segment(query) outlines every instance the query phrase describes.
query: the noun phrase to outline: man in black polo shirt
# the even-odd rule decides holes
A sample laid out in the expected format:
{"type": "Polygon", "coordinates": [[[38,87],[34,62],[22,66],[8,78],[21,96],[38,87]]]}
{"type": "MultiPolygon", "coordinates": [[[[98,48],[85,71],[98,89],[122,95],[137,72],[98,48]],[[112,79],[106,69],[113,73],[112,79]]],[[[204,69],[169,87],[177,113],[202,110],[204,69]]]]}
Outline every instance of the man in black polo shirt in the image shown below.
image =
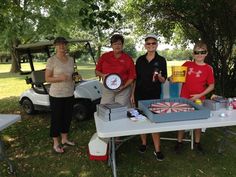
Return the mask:
{"type": "MultiPolygon", "coordinates": [[[[136,107],[138,106],[138,101],[140,100],[159,99],[161,94],[161,83],[164,83],[167,77],[167,67],[166,60],[156,52],[157,46],[158,46],[157,41],[157,36],[152,34],[150,34],[145,37],[145,48],[148,52],[146,54],[139,57],[136,62],[136,74],[137,76],[136,81],[134,85],[132,94],[131,99],[132,103],[135,103],[136,107]]],[[[152,137],[154,144],[155,148],[154,155],[155,155],[157,160],[161,161],[164,159],[164,155],[162,153],[160,149],[160,133],[152,133],[152,137]]],[[[139,148],[139,152],[143,154],[146,150],[147,146],[147,135],[142,133],[141,138],[142,143],[139,148]]]]}

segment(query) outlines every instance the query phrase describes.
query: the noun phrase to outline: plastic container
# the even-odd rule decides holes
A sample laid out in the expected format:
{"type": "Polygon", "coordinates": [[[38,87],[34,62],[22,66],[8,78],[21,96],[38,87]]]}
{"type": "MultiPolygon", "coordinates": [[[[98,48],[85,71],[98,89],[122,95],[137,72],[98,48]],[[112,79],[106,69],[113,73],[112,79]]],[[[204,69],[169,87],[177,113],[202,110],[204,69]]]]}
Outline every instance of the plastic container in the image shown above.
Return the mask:
{"type": "Polygon", "coordinates": [[[187,67],[183,66],[172,66],[172,82],[177,82],[184,83],[186,81],[187,67]]]}
{"type": "Polygon", "coordinates": [[[223,100],[219,102],[220,101],[211,100],[208,99],[204,100],[204,101],[203,105],[207,108],[211,110],[218,110],[222,108],[226,108],[227,104],[227,100],[223,100]]]}
{"type": "Polygon", "coordinates": [[[229,110],[233,110],[233,103],[232,105],[233,99],[232,98],[228,98],[227,106],[226,109],[229,110]]]}
{"type": "Polygon", "coordinates": [[[142,100],[138,101],[138,107],[151,122],[161,123],[163,122],[182,121],[204,119],[206,119],[210,117],[210,110],[202,106],[198,105],[191,101],[187,99],[183,98],[171,98],[169,99],[164,99],[146,100],[142,100]],[[159,102],[176,102],[189,104],[191,106],[195,108],[195,111],[185,112],[177,112],[165,113],[155,114],[149,110],[150,105],[154,103],[158,103],[159,102]]]}

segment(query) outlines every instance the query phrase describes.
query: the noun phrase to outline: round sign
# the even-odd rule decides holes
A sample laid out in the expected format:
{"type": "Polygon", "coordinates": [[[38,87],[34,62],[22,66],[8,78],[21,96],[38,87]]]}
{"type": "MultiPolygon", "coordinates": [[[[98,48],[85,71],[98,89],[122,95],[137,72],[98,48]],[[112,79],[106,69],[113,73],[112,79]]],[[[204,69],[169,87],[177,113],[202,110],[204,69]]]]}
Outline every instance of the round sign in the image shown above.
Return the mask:
{"type": "Polygon", "coordinates": [[[122,84],[122,80],[120,76],[117,74],[113,74],[115,73],[111,74],[110,74],[105,77],[104,83],[105,87],[111,90],[115,90],[119,88],[122,84]]]}

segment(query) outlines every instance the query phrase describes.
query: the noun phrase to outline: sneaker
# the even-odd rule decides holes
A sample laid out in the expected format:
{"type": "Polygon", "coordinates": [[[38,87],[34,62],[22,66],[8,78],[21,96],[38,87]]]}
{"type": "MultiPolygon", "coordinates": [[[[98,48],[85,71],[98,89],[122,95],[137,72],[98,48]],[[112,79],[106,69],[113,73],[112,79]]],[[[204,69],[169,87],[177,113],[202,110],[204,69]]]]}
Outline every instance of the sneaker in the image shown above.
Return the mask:
{"type": "Polygon", "coordinates": [[[204,154],[204,151],[200,143],[196,143],[195,141],[194,145],[194,149],[197,150],[195,151],[201,154],[204,154]]]}
{"type": "Polygon", "coordinates": [[[182,152],[183,150],[183,142],[177,142],[174,148],[174,151],[178,154],[182,152]]]}
{"type": "Polygon", "coordinates": [[[140,145],[139,150],[140,153],[145,153],[147,148],[147,145],[142,145],[144,144],[140,145]]]}
{"type": "Polygon", "coordinates": [[[157,152],[154,151],[154,154],[157,160],[159,161],[163,161],[164,160],[164,156],[161,151],[157,152]]]}

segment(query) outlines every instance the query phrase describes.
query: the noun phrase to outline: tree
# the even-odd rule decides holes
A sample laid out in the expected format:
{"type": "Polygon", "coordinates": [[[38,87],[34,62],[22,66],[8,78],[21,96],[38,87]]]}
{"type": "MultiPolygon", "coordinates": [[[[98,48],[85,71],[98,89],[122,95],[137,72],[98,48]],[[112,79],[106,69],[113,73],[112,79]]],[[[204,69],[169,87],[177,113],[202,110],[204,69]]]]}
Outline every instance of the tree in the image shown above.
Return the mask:
{"type": "Polygon", "coordinates": [[[2,49],[6,49],[10,51],[12,63],[11,72],[16,72],[20,71],[20,67],[17,54],[15,50],[16,46],[20,44],[20,43],[24,43],[29,41],[33,41],[40,38],[44,34],[48,33],[48,31],[52,32],[55,28],[51,28],[47,25],[47,29],[45,24],[53,25],[55,23],[49,23],[47,16],[47,10],[49,6],[48,2],[49,3],[54,1],[33,1],[20,0],[16,1],[2,1],[0,8],[0,19],[1,17],[0,26],[2,27],[0,35],[1,42],[2,40],[1,47],[2,49]]]}
{"type": "Polygon", "coordinates": [[[124,47],[124,51],[130,55],[133,59],[136,59],[137,55],[137,52],[135,47],[135,43],[133,39],[131,38],[126,38],[125,40],[124,47]]]}
{"type": "Polygon", "coordinates": [[[236,88],[231,85],[236,82],[236,73],[235,66],[236,64],[235,57],[232,57],[233,47],[236,37],[236,2],[233,0],[201,0],[197,1],[193,0],[154,0],[144,1],[140,0],[136,1],[132,0],[127,0],[126,12],[134,17],[135,14],[141,14],[135,17],[135,23],[138,28],[138,31],[144,32],[151,31],[158,33],[160,33],[168,39],[174,38],[173,33],[179,30],[181,31],[182,38],[187,39],[193,42],[197,41],[200,38],[206,42],[208,46],[209,54],[206,61],[213,66],[217,80],[217,91],[222,95],[236,94],[236,88]]]}
{"type": "Polygon", "coordinates": [[[87,2],[87,5],[91,8],[82,8],[79,13],[80,15],[84,17],[84,19],[82,19],[82,26],[88,31],[87,36],[88,36],[94,40],[96,44],[96,52],[97,50],[96,58],[98,58],[101,54],[101,50],[102,46],[106,46],[110,43],[109,39],[113,33],[118,32],[120,32],[121,28],[120,24],[122,19],[122,16],[117,11],[115,7],[116,3],[116,1],[112,0],[111,1],[107,0],[102,0],[104,1],[91,1],[87,2]]]}
{"type": "Polygon", "coordinates": [[[89,37],[89,32],[93,31],[93,29],[97,29],[98,37],[102,37],[103,30],[107,29],[119,18],[121,18],[118,13],[111,11],[112,3],[108,0],[102,0],[98,1],[92,0],[88,1],[84,0],[44,0],[39,1],[35,0],[30,1],[24,0],[16,0],[12,1],[3,1],[0,6],[0,40],[4,42],[0,46],[1,49],[7,49],[10,51],[12,58],[12,65],[11,72],[20,72],[20,67],[17,54],[14,48],[20,43],[33,42],[44,39],[53,39],[55,36],[62,35],[66,37],[78,37],[76,34],[77,30],[82,32],[78,34],[85,34],[89,37]]]}

